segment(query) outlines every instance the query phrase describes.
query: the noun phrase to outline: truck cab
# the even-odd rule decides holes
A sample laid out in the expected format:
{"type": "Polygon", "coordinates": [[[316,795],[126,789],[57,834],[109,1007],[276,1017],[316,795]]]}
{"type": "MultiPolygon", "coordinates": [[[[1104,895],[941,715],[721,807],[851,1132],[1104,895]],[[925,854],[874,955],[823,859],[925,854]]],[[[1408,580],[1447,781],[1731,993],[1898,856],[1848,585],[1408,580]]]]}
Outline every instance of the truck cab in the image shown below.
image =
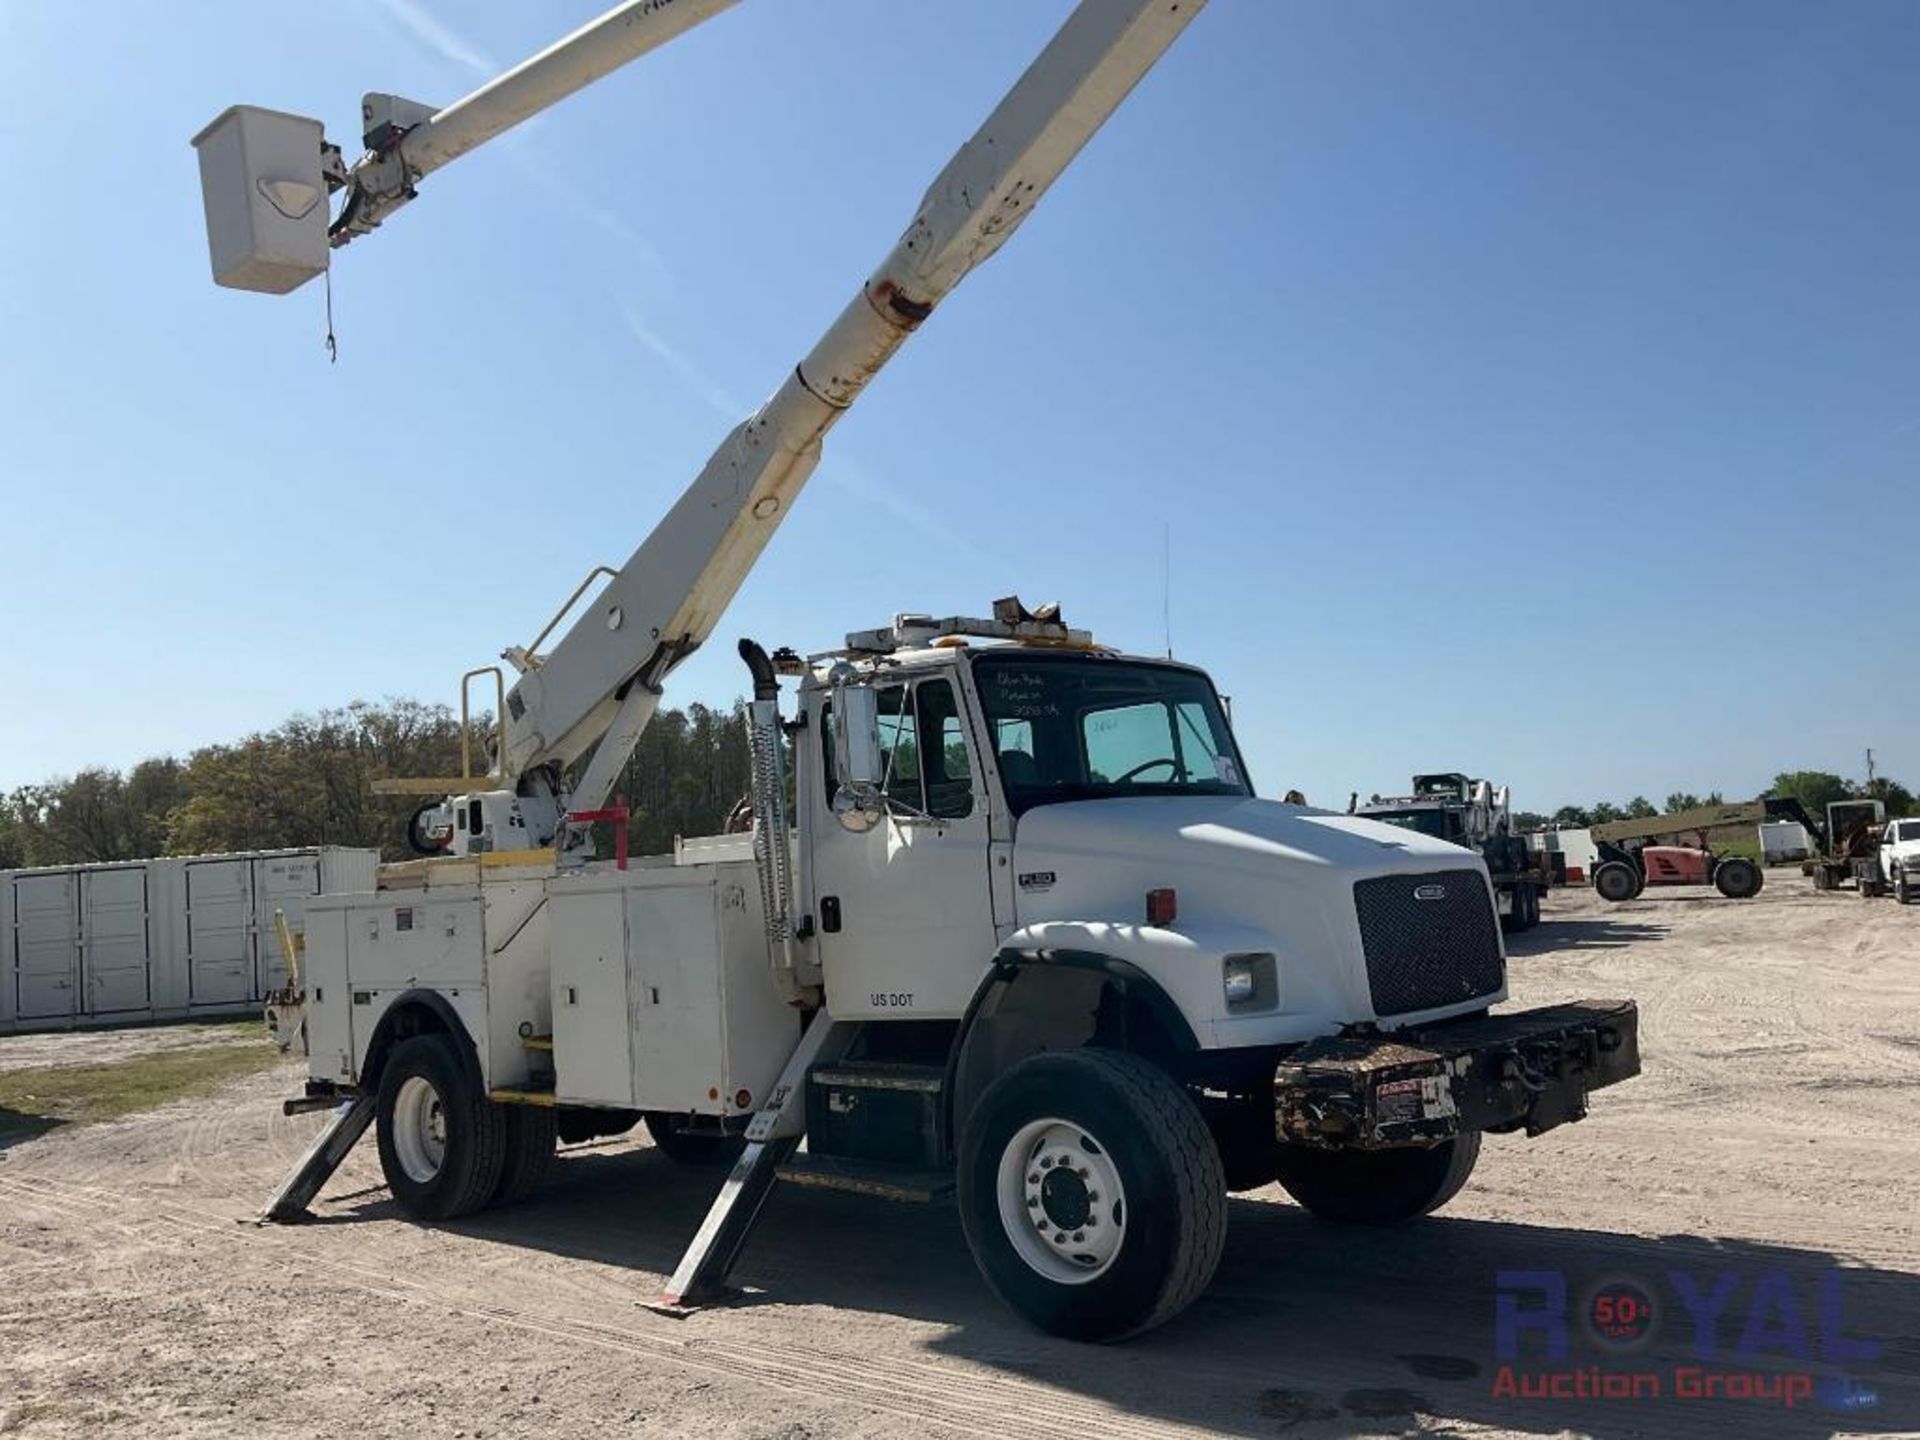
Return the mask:
{"type": "Polygon", "coordinates": [[[1012,643],[960,632],[966,623],[904,620],[887,633],[888,649],[824,656],[804,688],[796,765],[803,865],[829,1010],[837,1018],[959,1018],[968,1011],[999,952],[1096,954],[1136,969],[1168,998],[1206,1049],[1293,1042],[1351,1024],[1408,1024],[1476,1010],[1505,999],[1504,962],[1485,866],[1475,855],[1419,832],[1258,798],[1215,688],[1204,671],[1171,661],[1127,656],[1088,644],[1012,643]],[[883,774],[867,812],[855,807],[836,772],[836,693],[852,685],[873,689],[883,774]],[[1442,947],[1461,968],[1400,975],[1380,939],[1370,956],[1364,934],[1383,884],[1401,876],[1434,892],[1432,900],[1405,907],[1395,951],[1442,947]]]}

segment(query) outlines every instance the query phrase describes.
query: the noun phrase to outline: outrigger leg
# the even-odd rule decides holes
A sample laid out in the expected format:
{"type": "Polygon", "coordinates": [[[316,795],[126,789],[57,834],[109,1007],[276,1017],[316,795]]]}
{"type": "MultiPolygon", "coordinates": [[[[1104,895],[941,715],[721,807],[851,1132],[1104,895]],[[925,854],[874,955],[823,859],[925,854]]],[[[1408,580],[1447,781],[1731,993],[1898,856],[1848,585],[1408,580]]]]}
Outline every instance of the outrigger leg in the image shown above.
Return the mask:
{"type": "Polygon", "coordinates": [[[291,1223],[307,1218],[309,1205],[373,1120],[377,1101],[372,1095],[362,1095],[339,1104],[331,1119],[269,1202],[256,1223],[291,1223]]]}
{"type": "Polygon", "coordinates": [[[677,1317],[736,1298],[740,1292],[725,1282],[777,1177],[778,1168],[794,1153],[805,1133],[805,1100],[809,1070],[817,1063],[836,1060],[850,1042],[858,1026],[819,1017],[806,1030],[764,1105],[755,1115],[746,1132],[746,1146],[664,1290],[655,1300],[641,1302],[647,1309],[677,1317]]]}

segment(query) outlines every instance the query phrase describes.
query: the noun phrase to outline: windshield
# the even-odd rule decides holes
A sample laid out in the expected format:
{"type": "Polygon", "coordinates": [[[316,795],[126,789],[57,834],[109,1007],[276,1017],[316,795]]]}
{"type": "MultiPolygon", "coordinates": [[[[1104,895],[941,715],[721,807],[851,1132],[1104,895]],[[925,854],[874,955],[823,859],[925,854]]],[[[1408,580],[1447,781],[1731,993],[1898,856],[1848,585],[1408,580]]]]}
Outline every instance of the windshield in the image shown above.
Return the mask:
{"type": "Polygon", "coordinates": [[[1412,830],[1440,839],[1449,839],[1446,813],[1439,809],[1421,809],[1392,812],[1365,812],[1364,818],[1395,826],[1412,830]]]}
{"type": "Polygon", "coordinates": [[[1016,815],[1035,805],[1073,800],[1153,795],[1248,796],[1252,793],[1216,694],[1206,676],[1183,668],[1089,657],[990,651],[974,659],[974,673],[1008,803],[1016,815]]]}

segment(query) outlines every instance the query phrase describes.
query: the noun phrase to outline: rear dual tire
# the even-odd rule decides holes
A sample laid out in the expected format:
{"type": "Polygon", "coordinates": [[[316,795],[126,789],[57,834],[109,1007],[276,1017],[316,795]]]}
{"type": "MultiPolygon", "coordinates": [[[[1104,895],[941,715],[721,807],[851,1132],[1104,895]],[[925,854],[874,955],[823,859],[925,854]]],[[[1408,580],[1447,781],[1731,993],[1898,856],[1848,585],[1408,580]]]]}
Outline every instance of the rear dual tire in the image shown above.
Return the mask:
{"type": "Polygon", "coordinates": [[[1509,914],[1501,917],[1501,928],[1504,934],[1517,934],[1529,931],[1539,924],[1541,916],[1540,890],[1530,885],[1521,885],[1514,888],[1510,902],[1509,914]]]}
{"type": "Polygon", "coordinates": [[[655,1147],[676,1163],[693,1167],[716,1168],[731,1166],[739,1157],[745,1145],[744,1135],[675,1129],[675,1118],[664,1112],[646,1112],[644,1116],[645,1127],[655,1147]]]}
{"type": "Polygon", "coordinates": [[[379,1155],[385,1178],[396,1201],[414,1218],[443,1221],[471,1213],[492,1202],[498,1190],[509,1152],[508,1121],[502,1107],[489,1101],[448,1037],[432,1033],[401,1040],[381,1070],[377,1106],[379,1155]]]}

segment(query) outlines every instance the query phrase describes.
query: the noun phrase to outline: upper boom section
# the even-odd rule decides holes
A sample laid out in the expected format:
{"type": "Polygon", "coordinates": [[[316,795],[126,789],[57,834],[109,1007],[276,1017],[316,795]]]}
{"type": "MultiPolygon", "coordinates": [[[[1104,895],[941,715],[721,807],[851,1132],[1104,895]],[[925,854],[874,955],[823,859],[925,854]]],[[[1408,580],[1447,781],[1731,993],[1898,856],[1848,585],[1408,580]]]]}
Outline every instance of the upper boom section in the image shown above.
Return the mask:
{"type": "MultiPolygon", "coordinates": [[[[674,506],[547,655],[505,651],[522,676],[505,698],[504,753],[495,757],[496,782],[554,792],[564,770],[594,748],[594,761],[569,798],[576,808],[598,808],[655,709],[664,676],[706,639],[818,463],[823,437],[908,337],[971,270],[997,252],[1071,160],[1205,5],[1205,0],[1081,0],[1057,34],[930,186],[902,238],[764,406],[734,429],[674,506]]],[[[348,171],[316,121],[251,107],[233,107],[197,137],[216,281],[241,288],[285,292],[326,269],[328,250],[370,230],[413,196],[420,177],[728,7],[736,0],[631,0],[440,112],[390,95],[368,95],[363,106],[369,152],[348,171]],[[328,223],[328,190],[346,191],[340,214],[328,223]]]]}

